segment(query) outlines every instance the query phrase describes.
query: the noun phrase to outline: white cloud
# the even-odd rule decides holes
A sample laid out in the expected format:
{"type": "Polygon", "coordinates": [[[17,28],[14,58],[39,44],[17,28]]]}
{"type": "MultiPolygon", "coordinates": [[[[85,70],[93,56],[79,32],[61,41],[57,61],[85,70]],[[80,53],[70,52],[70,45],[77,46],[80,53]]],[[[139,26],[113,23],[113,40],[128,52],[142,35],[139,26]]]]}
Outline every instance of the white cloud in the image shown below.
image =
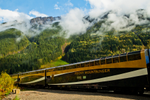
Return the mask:
{"type": "Polygon", "coordinates": [[[13,11],[6,9],[1,9],[0,7],[0,21],[2,22],[15,21],[13,20],[23,21],[27,19],[30,19],[33,18],[28,15],[20,12],[18,12],[18,9],[14,11],[13,11]]]}
{"type": "Polygon", "coordinates": [[[68,0],[68,2],[64,5],[73,7],[73,5],[70,1],[71,0],[68,0]]]}
{"type": "MultiPolygon", "coordinates": [[[[140,20],[139,20],[136,12],[135,12],[137,9],[146,8],[148,7],[150,10],[149,3],[150,1],[148,0],[85,0],[90,3],[91,7],[91,8],[88,13],[89,14],[91,18],[96,18],[105,12],[110,10],[114,11],[112,13],[108,15],[108,18],[105,24],[104,22],[100,30],[107,31],[113,29],[120,30],[125,29],[125,28],[125,27],[129,25],[133,25],[133,26],[126,28],[127,29],[125,30],[129,30],[135,26],[135,25],[143,23],[144,22],[140,22],[140,20]],[[130,18],[124,17],[124,14],[128,14],[130,18]]],[[[68,35],[69,36],[73,34],[76,34],[85,33],[87,28],[91,25],[91,24],[85,21],[83,21],[83,17],[85,16],[85,12],[81,9],[77,8],[73,9],[71,9],[67,15],[62,16],[62,20],[61,20],[60,24],[63,28],[63,29],[67,31],[68,35]]],[[[68,0],[68,6],[72,4],[69,4],[70,0],[68,0]]]]}
{"type": "Polygon", "coordinates": [[[144,15],[144,18],[149,17],[150,17],[150,0],[86,0],[91,6],[91,10],[90,8],[89,12],[88,12],[91,18],[96,18],[103,14],[104,12],[111,11],[113,11],[108,14],[108,20],[107,18],[106,23],[103,23],[101,28],[99,29],[102,31],[107,31],[112,29],[121,30],[126,30],[126,31],[130,30],[136,26],[134,25],[140,25],[145,23],[149,23],[149,21],[145,19],[146,20],[139,20],[137,12],[137,10],[141,9],[145,9],[145,11],[140,11],[141,14],[144,15]],[[128,15],[130,17],[125,17],[124,15],[128,15]]]}
{"type": "Polygon", "coordinates": [[[55,4],[54,7],[56,9],[60,9],[60,7],[58,7],[58,4],[55,4]]]}
{"type": "Polygon", "coordinates": [[[59,10],[60,10],[60,7],[58,6],[59,2],[58,2],[54,5],[54,9],[59,10]]]}
{"type": "Polygon", "coordinates": [[[33,10],[28,13],[31,15],[33,15],[37,17],[48,17],[48,15],[40,13],[37,11],[36,11],[33,10]]]}
{"type": "Polygon", "coordinates": [[[148,16],[150,16],[150,6],[150,2],[148,3],[149,7],[148,5],[147,8],[146,8],[148,16]]]}
{"type": "Polygon", "coordinates": [[[116,11],[120,13],[118,14],[130,13],[138,9],[145,9],[150,6],[150,1],[148,0],[85,0],[88,1],[90,4],[92,9],[91,9],[89,13],[91,16],[92,17],[97,17],[104,12],[110,10],[116,10],[116,11]]]}
{"type": "MultiPolygon", "coordinates": [[[[8,22],[2,25],[0,25],[0,31],[2,31],[12,28],[19,29],[17,30],[23,31],[21,32],[25,35],[32,36],[34,36],[40,33],[40,31],[36,30],[37,31],[32,30],[34,31],[32,32],[28,30],[32,28],[30,27],[32,27],[30,23],[30,19],[34,18],[24,13],[18,12],[18,9],[17,9],[14,11],[13,11],[6,9],[1,9],[0,7],[0,22],[8,22]]],[[[46,16],[48,15],[38,13],[37,11],[32,11],[29,13],[37,16],[47,17],[46,16]]],[[[18,40],[22,37],[18,37],[17,41],[18,40]]]]}
{"type": "Polygon", "coordinates": [[[68,37],[73,34],[78,34],[86,32],[86,30],[89,25],[89,23],[83,20],[84,15],[84,11],[81,10],[77,8],[73,9],[71,9],[68,14],[61,16],[62,20],[60,22],[61,27],[62,26],[65,31],[67,31],[68,35],[66,36],[68,37]]]}

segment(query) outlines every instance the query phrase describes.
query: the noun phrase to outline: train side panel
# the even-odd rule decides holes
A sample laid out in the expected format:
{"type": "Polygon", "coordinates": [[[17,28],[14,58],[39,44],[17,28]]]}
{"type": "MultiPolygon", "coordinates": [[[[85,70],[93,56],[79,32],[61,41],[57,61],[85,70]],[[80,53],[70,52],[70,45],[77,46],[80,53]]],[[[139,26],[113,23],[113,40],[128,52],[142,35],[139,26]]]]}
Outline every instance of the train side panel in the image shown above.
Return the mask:
{"type": "MultiPolygon", "coordinates": [[[[113,63],[113,59],[112,58],[112,63],[107,63],[107,59],[105,59],[105,64],[101,65],[103,64],[98,65],[94,64],[94,66],[91,66],[79,68],[65,70],[55,71],[55,69],[52,71],[47,73],[47,77],[48,75],[50,79],[47,82],[48,85],[53,86],[77,86],[77,87],[82,85],[82,86],[86,87],[90,86],[94,86],[94,88],[100,88],[104,87],[111,88],[117,88],[115,87],[121,88],[119,87],[128,88],[143,88],[147,86],[148,86],[148,82],[147,77],[148,79],[148,74],[146,60],[145,53],[146,51],[142,50],[144,51],[141,51],[139,59],[133,60],[130,58],[128,58],[134,55],[132,55],[130,56],[130,53],[127,59],[129,60],[127,61],[121,62],[117,62],[113,63]]],[[[139,55],[134,54],[136,55],[135,57],[139,56],[139,55]]]]}
{"type": "Polygon", "coordinates": [[[13,74],[15,75],[10,75],[13,79],[14,80],[14,84],[18,84],[19,80],[19,74],[13,74]]]}
{"type": "Polygon", "coordinates": [[[148,88],[149,90],[150,76],[150,50],[145,49],[147,50],[142,50],[140,51],[122,54],[118,56],[108,57],[102,58],[98,60],[96,60],[81,62],[75,64],[71,64],[62,66],[55,67],[47,69],[33,71],[27,72],[20,74],[12,75],[12,79],[13,78],[19,82],[18,84],[23,85],[36,85],[45,86],[47,85],[53,87],[67,87],[74,88],[72,87],[78,88],[78,87],[82,88],[107,89],[114,89],[112,90],[119,89],[132,89],[139,90],[137,89],[143,90],[141,89],[148,88]]]}
{"type": "Polygon", "coordinates": [[[37,85],[44,86],[45,84],[45,71],[44,70],[42,71],[38,71],[32,72],[21,74],[19,76],[20,80],[19,85],[37,85]]]}

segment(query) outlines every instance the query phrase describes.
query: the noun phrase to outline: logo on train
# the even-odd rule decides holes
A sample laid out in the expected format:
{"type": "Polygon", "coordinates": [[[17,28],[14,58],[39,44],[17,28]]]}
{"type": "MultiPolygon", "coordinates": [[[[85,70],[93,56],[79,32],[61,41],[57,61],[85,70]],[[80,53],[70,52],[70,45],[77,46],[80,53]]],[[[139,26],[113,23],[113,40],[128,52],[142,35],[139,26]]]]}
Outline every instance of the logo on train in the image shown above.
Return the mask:
{"type": "Polygon", "coordinates": [[[106,73],[110,72],[110,69],[103,69],[99,70],[93,70],[80,72],[76,72],[75,75],[88,74],[101,73],[106,73]]]}

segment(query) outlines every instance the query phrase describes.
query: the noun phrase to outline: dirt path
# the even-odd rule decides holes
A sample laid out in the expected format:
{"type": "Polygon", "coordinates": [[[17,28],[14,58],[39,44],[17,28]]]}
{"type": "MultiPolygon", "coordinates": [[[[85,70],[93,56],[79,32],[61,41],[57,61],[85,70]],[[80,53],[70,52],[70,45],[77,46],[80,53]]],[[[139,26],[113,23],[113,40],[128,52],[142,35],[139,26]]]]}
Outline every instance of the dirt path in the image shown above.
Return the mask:
{"type": "Polygon", "coordinates": [[[67,46],[71,43],[67,43],[65,39],[65,44],[61,46],[62,52],[63,55],[66,47],[67,46]]]}
{"type": "MultiPolygon", "coordinates": [[[[58,90],[53,90],[43,89],[39,89],[37,90],[25,91],[21,91],[21,93],[17,96],[21,99],[19,100],[150,100],[150,93],[147,95],[148,94],[144,94],[143,96],[134,95],[120,94],[111,93],[107,92],[106,93],[90,92],[86,92],[74,91],[58,90]]],[[[12,100],[16,95],[17,94],[12,94],[8,96],[6,96],[8,97],[2,100],[12,100]]]]}

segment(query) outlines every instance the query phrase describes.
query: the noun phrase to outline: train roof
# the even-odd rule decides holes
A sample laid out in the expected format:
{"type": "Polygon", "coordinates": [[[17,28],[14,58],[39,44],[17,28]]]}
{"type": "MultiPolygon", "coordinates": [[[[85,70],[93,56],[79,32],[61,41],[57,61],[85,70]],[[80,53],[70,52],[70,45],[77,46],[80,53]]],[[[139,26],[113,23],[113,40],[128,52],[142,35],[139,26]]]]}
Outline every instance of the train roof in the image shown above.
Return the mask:
{"type": "MultiPolygon", "coordinates": [[[[35,72],[40,71],[44,71],[50,69],[63,67],[75,65],[85,63],[96,61],[102,60],[105,59],[116,58],[114,57],[122,56],[128,54],[132,54],[139,53],[144,50],[140,50],[142,51],[135,51],[127,53],[125,53],[118,55],[110,56],[104,57],[97,59],[96,59],[85,61],[75,63],[69,64],[58,66],[47,68],[35,70],[26,72],[24,72],[16,74],[11,74],[14,75],[23,74],[35,72]]],[[[144,49],[145,52],[147,49],[144,49]]]]}

